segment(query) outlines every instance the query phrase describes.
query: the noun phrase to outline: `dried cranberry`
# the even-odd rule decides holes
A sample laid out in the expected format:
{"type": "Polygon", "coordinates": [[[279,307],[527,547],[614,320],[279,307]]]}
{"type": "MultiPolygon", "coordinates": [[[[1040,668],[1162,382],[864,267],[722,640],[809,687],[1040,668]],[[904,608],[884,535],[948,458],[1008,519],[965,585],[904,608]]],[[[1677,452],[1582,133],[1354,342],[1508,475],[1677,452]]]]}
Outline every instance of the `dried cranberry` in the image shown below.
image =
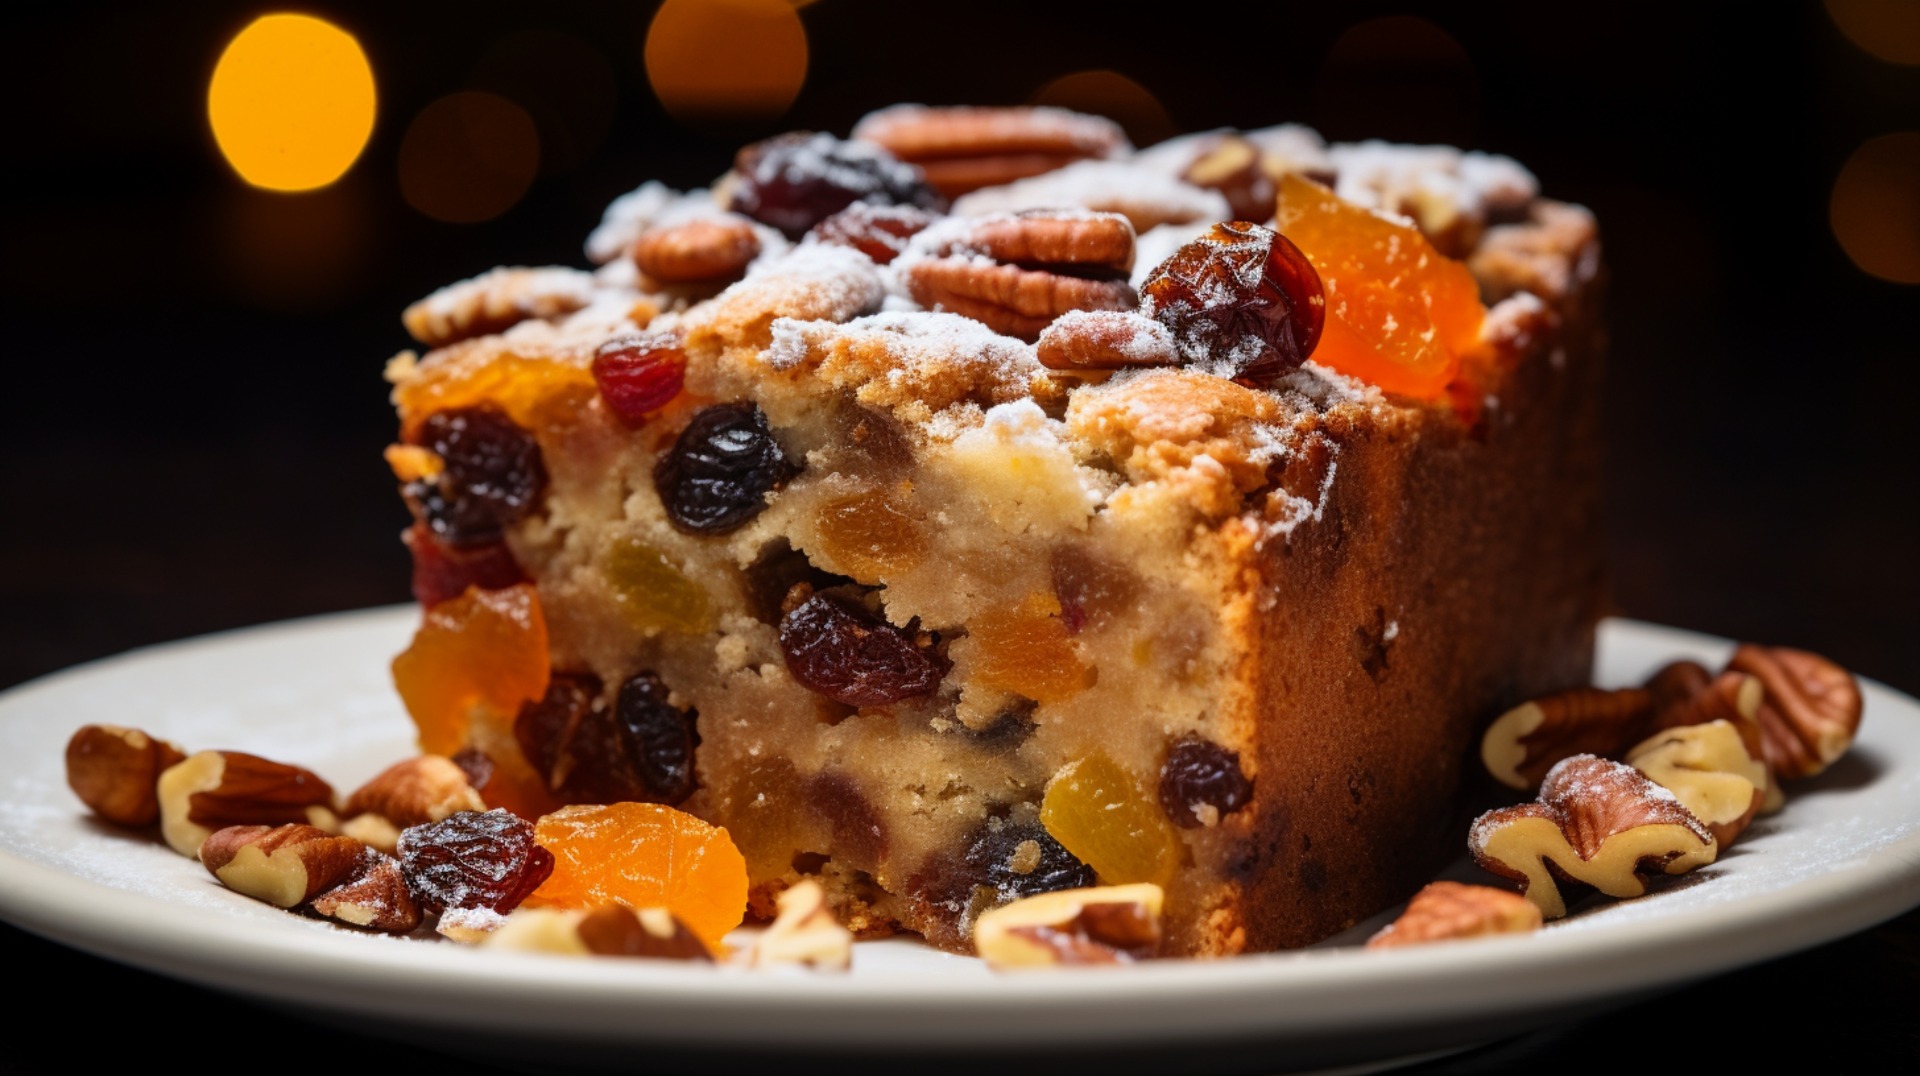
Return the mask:
{"type": "Polygon", "coordinates": [[[506,810],[459,812],[439,822],[405,828],[398,839],[397,850],[409,894],[424,908],[436,912],[452,909],[484,909],[503,914],[519,905],[553,872],[553,856],[535,843],[533,825],[506,810]]]}
{"type": "Polygon", "coordinates": [[[417,441],[444,461],[439,474],[407,483],[402,492],[413,509],[440,540],[464,549],[499,542],[504,528],[533,512],[549,480],[539,446],[532,436],[495,407],[486,405],[435,412],[422,422],[417,441]]]}
{"type": "Polygon", "coordinates": [[[691,794],[695,786],[694,755],[699,739],[695,730],[696,712],[677,709],[668,703],[669,688],[652,672],[641,672],[625,682],[618,693],[615,711],[635,777],[646,793],[644,800],[676,806],[691,794]]]}
{"type": "Polygon", "coordinates": [[[1324,291],[1317,272],[1293,243],[1268,227],[1242,221],[1218,224],[1207,234],[1183,246],[1151,272],[1141,289],[1144,311],[1168,326],[1187,361],[1208,363],[1244,383],[1260,387],[1304,363],[1319,340],[1324,314],[1324,291]]]}
{"type": "Polygon", "coordinates": [[[413,596],[425,607],[430,608],[460,595],[470,586],[486,589],[502,589],[528,580],[507,546],[498,542],[465,548],[452,547],[438,540],[426,524],[416,522],[402,537],[412,555],[413,565],[411,584],[413,596]]]}
{"type": "Polygon", "coordinates": [[[1241,809],[1251,799],[1252,785],[1241,769],[1238,753],[1195,735],[1189,734],[1174,742],[1162,767],[1158,797],[1170,821],[1183,828],[1200,828],[1203,824],[1201,808],[1210,808],[1221,817],[1241,809]]]}
{"type": "Polygon", "coordinates": [[[618,336],[599,347],[592,364],[592,372],[601,395],[607,406],[623,424],[633,428],[643,424],[649,415],[670,403],[682,391],[687,357],[677,337],[663,333],[618,336]]]}
{"type": "Polygon", "coordinates": [[[993,889],[999,901],[1005,902],[1052,891],[1093,886],[1097,878],[1093,869],[1072,854],[1037,823],[1004,823],[988,825],[975,833],[961,860],[977,884],[993,889]],[[1037,849],[1021,848],[1031,840],[1037,849]]]}
{"type": "Polygon", "coordinates": [[[783,616],[778,635],[788,670],[803,687],[849,706],[883,705],[934,692],[948,668],[948,663],[916,645],[913,639],[878,616],[839,596],[822,593],[808,596],[783,616]]]}
{"type": "Polygon", "coordinates": [[[739,528],[766,508],[765,494],[781,485],[796,472],[774,439],[763,414],[753,403],[734,403],[711,406],[697,413],[653,471],[656,488],[672,523],[682,531],[695,534],[723,534],[739,528]]]}
{"type": "Polygon", "coordinates": [[[945,210],[946,201],[927,184],[919,168],[899,161],[882,148],[869,143],[843,141],[825,133],[793,132],[746,146],[738,152],[729,208],[783,231],[790,239],[797,239],[816,224],[857,201],[885,205],[911,205],[932,210],[945,210]]]}
{"type": "Polygon", "coordinates": [[[939,219],[939,215],[912,205],[893,206],[855,203],[815,225],[808,236],[818,242],[848,247],[861,251],[877,264],[889,264],[906,249],[909,239],[939,219]]]}

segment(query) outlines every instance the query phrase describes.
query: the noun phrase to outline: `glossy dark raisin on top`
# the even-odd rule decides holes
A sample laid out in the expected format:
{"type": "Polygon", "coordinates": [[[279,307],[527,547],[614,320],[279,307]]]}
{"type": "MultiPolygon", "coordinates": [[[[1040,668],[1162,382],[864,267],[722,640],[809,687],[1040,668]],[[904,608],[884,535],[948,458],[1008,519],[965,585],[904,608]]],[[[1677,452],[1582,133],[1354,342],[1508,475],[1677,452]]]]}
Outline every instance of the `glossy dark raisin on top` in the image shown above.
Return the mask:
{"type": "Polygon", "coordinates": [[[883,705],[930,694],[937,689],[949,666],[944,659],[918,646],[910,635],[846,597],[828,592],[809,595],[784,615],[779,626],[779,640],[789,672],[803,687],[849,706],[883,705]]]}
{"type": "Polygon", "coordinates": [[[414,512],[442,542],[463,549],[498,542],[505,528],[530,514],[537,506],[549,480],[540,449],[533,436],[494,406],[482,406],[444,410],[428,416],[421,424],[415,441],[438,456],[444,464],[440,474],[406,483],[402,492],[414,512]]]}
{"type": "Polygon", "coordinates": [[[1151,272],[1142,285],[1143,310],[1169,327],[1184,358],[1211,365],[1236,380],[1259,388],[1303,364],[1317,345],[1324,319],[1324,290],[1317,272],[1296,245],[1270,228],[1245,221],[1218,223],[1206,234],[1182,246],[1151,272]]]}
{"type": "Polygon", "coordinates": [[[461,811],[439,822],[409,827],[400,833],[396,850],[408,892],[422,907],[438,913],[451,909],[484,909],[503,914],[516,907],[552,873],[554,857],[534,842],[534,825],[507,811],[498,809],[486,812],[461,811]]]}
{"type": "Polygon", "coordinates": [[[654,484],[673,526],[689,534],[714,535],[728,533],[746,524],[766,508],[765,496],[798,472],[773,437],[763,412],[750,402],[713,405],[697,413],[654,469],[654,484]]]}
{"type": "Polygon", "coordinates": [[[907,205],[944,212],[947,201],[926,183],[920,169],[897,159],[872,143],[844,141],[825,133],[793,132],[748,145],[737,153],[729,208],[782,231],[789,239],[798,239],[814,226],[857,201],[881,205],[907,205]]]}
{"type": "Polygon", "coordinates": [[[1200,828],[1205,824],[1194,808],[1209,807],[1223,817],[1244,807],[1251,799],[1252,783],[1242,772],[1238,753],[1195,735],[1187,734],[1173,744],[1162,767],[1158,793],[1163,810],[1174,824],[1183,828],[1200,828]]]}

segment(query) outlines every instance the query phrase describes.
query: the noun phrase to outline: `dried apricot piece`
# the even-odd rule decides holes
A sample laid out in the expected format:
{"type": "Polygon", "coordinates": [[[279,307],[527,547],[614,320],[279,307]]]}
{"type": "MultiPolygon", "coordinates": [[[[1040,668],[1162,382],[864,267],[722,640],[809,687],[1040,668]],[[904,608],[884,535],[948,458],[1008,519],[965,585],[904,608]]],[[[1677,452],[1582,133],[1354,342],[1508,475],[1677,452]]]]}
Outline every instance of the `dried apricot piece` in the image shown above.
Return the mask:
{"type": "Polygon", "coordinates": [[[501,409],[513,422],[526,429],[539,429],[572,421],[564,417],[579,413],[599,391],[592,372],[587,366],[552,358],[523,356],[509,353],[490,357],[481,354],[418,368],[418,373],[395,389],[394,400],[403,417],[403,433],[414,431],[434,412],[491,403],[501,409]]]}
{"type": "Polygon", "coordinates": [[[521,754],[512,728],[523,703],[544,697],[551,674],[547,630],[536,592],[528,583],[497,590],[472,589],[427,611],[411,645],[391,663],[395,685],[418,730],[423,753],[450,756],[470,748],[482,752],[495,766],[480,792],[487,803],[535,818],[547,805],[543,783],[521,754]]]}
{"type": "Polygon", "coordinates": [[[1063,700],[1094,684],[1094,670],[1082,663],[1071,640],[1058,599],[1048,591],[1035,592],[1015,607],[986,610],[968,622],[964,648],[970,656],[972,677],[986,686],[1028,698],[1043,704],[1063,700]]]}
{"type": "Polygon", "coordinates": [[[816,521],[823,553],[835,565],[861,582],[877,582],[886,577],[910,571],[922,562],[931,543],[920,521],[908,511],[900,494],[886,490],[863,490],[828,502],[820,511],[816,521]]]}
{"type": "Polygon", "coordinates": [[[582,908],[619,904],[635,909],[665,906],[708,946],[719,950],[723,936],[741,922],[747,904],[747,876],[744,860],[726,830],[664,805],[623,802],[614,804],[568,806],[538,820],[535,840],[555,857],[554,873],[528,898],[528,905],[582,908]]]}
{"type": "Polygon", "coordinates": [[[1465,355],[1476,346],[1485,312],[1476,284],[1466,266],[1439,253],[1418,229],[1339,199],[1331,190],[1296,175],[1282,178],[1277,219],[1278,229],[1303,251],[1321,278],[1327,303],[1323,330],[1312,360],[1393,393],[1424,398],[1443,398],[1465,355]]]}
{"type": "Polygon", "coordinates": [[[1040,817],[1047,830],[1060,844],[1093,868],[1107,885],[1149,882],[1165,885],[1178,864],[1179,845],[1170,824],[1144,783],[1105,754],[1098,751],[1062,768],[1047,786],[1040,817]]]}

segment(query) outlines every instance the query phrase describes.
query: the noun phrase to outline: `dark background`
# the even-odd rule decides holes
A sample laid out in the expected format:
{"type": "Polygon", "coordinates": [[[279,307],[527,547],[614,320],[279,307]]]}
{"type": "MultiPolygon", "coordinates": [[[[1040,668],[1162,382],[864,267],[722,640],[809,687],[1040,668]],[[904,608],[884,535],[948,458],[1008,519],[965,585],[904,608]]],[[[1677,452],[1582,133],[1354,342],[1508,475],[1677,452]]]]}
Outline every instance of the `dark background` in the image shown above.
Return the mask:
{"type": "MultiPolygon", "coordinates": [[[[224,42],[269,5],[45,5],[7,17],[4,238],[5,389],[0,389],[0,686],[138,645],[282,618],[407,599],[402,509],[379,453],[393,431],[380,364],[407,344],[397,313],[433,288],[501,263],[584,265],[579,245],[609,199],[648,178],[699,186],[723,171],[740,142],[799,127],[845,132],[863,112],[893,101],[1020,103],[1054,77],[1097,67],[1121,71],[1157,96],[1165,114],[1122,110],[1138,141],[1210,126],[1308,122],[1332,139],[1438,140],[1514,155],[1539,175],[1545,193],[1595,209],[1612,273],[1608,540],[1620,613],[1727,636],[1808,647],[1907,692],[1920,692],[1920,455],[1912,449],[1917,290],[1862,273],[1834,239],[1827,204],[1840,167],[1866,138],[1920,127],[1920,68],[1879,61],[1848,40],[1821,4],[1400,4],[1165,4],[1136,12],[1109,3],[925,5],[827,0],[804,7],[812,64],[797,102],[779,119],[692,130],[669,117],[650,92],[640,53],[654,4],[302,4],[359,37],[379,83],[380,117],[364,157],[331,189],[295,196],[251,190],[222,162],[206,123],[205,85],[224,42]],[[396,157],[408,121],[434,98],[472,87],[502,93],[530,111],[543,138],[543,172],[520,202],[483,225],[441,224],[401,199],[396,157]]],[[[1912,914],[1874,932],[1683,993],[1691,1026],[1703,1030],[1790,1018],[1845,1067],[1920,1055],[1910,1016],[1920,996],[1920,918],[1912,914]]],[[[1464,1072],[1575,1055],[1600,1033],[1610,1050],[1649,1051],[1621,1026],[1589,1026],[1449,1063],[1464,1072]]],[[[0,954],[130,991],[158,992],[157,983],[0,927],[0,954]]],[[[196,991],[167,990],[184,1008],[224,1005],[196,991]]],[[[0,1067],[41,1072],[30,1050],[0,1067]]]]}

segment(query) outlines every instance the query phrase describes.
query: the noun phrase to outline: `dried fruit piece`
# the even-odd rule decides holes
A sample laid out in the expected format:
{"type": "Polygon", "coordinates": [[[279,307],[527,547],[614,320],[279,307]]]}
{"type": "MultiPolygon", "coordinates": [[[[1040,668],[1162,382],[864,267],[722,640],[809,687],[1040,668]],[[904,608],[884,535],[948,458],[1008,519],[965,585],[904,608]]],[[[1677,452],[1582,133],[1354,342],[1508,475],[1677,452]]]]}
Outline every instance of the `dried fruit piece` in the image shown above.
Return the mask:
{"type": "Polygon", "coordinates": [[[1301,365],[1314,352],[1321,337],[1326,302],[1319,273],[1287,236],[1259,224],[1237,221],[1216,224],[1207,234],[1184,245],[1149,274],[1142,285],[1142,311],[1167,326],[1186,360],[1216,367],[1223,375],[1259,388],[1301,365]]]}
{"type": "Polygon", "coordinates": [[[1672,795],[1632,767],[1590,755],[1576,755],[1555,766],[1544,778],[1537,802],[1486,812],[1475,821],[1469,833],[1468,849],[1483,869],[1521,883],[1527,897],[1548,919],[1563,916],[1567,908],[1556,879],[1580,881],[1616,898],[1641,896],[1647,888],[1642,873],[1660,870],[1672,876],[1713,861],[1718,849],[1711,832],[1672,795]]]}
{"type": "Polygon", "coordinates": [[[533,896],[532,905],[585,908],[617,903],[633,908],[666,907],[711,948],[718,950],[725,934],[739,924],[746,908],[747,878],[744,861],[725,830],[662,805],[625,802],[599,806],[569,806],[542,818],[537,827],[539,844],[554,854],[554,872],[533,896]]]}
{"type": "Polygon", "coordinates": [[[418,443],[425,420],[435,413],[483,406],[497,408],[516,424],[527,429],[544,428],[563,418],[568,422],[597,392],[591,373],[585,365],[552,357],[485,353],[482,361],[449,361],[415,368],[394,389],[394,398],[403,418],[403,437],[418,443]]]}
{"type": "Polygon", "coordinates": [[[1145,882],[1165,885],[1178,865],[1180,843],[1152,794],[1137,777],[1103,754],[1098,752],[1063,767],[1047,785],[1040,818],[1049,833],[1066,849],[1094,869],[1103,883],[1111,885],[1145,882]]]}
{"type": "Polygon", "coordinates": [[[687,360],[680,339],[672,334],[655,332],[618,336],[597,348],[591,367],[594,380],[607,407],[625,426],[636,427],[642,425],[652,413],[672,402],[682,391],[687,360]]]}
{"type": "Polygon", "coordinates": [[[1127,964],[1157,956],[1162,938],[1161,913],[1165,895],[1158,885],[1136,884],[1061,891],[1031,897],[982,913],[975,927],[975,947],[980,956],[996,969],[1055,966],[1127,964]]]}
{"type": "Polygon", "coordinates": [[[642,672],[628,679],[621,687],[616,699],[615,714],[638,785],[645,790],[648,800],[671,805],[677,804],[691,794],[695,786],[694,754],[698,741],[695,725],[697,714],[670,705],[667,685],[652,672],[642,672]]]}
{"type": "Polygon", "coordinates": [[[1168,818],[1178,827],[1193,828],[1215,825],[1224,816],[1243,808],[1252,798],[1252,783],[1241,770],[1239,753],[1193,734],[1187,734],[1171,745],[1160,775],[1159,800],[1168,818]]]}
{"type": "Polygon", "coordinates": [[[444,463],[438,473],[406,483],[402,492],[414,512],[441,540],[460,548],[499,542],[505,528],[533,512],[547,485],[547,475],[538,442],[503,412],[489,404],[436,412],[426,418],[417,432],[418,442],[444,463]]]}
{"type": "Polygon", "coordinates": [[[1096,880],[1095,870],[1064,847],[1040,825],[1029,823],[992,822],[974,834],[961,860],[975,885],[991,890],[998,903],[1049,892],[1093,886],[1096,880]]]}
{"type": "Polygon", "coordinates": [[[1051,592],[1034,592],[1017,606],[984,610],[967,624],[967,638],[957,645],[956,654],[965,654],[973,680],[986,688],[1019,695],[1042,704],[1064,701],[1095,683],[1095,671],[1082,662],[1061,616],[1061,605],[1051,592]]]}
{"type": "Polygon", "coordinates": [[[461,812],[439,822],[403,829],[397,850],[408,891],[421,906],[438,914],[451,909],[482,910],[504,915],[524,901],[554,871],[554,856],[536,843],[534,825],[504,809],[484,812],[461,812]]]}
{"type": "Polygon", "coordinates": [[[1542,911],[1524,896],[1500,889],[1443,881],[1428,884],[1415,894],[1399,917],[1368,940],[1367,948],[1383,948],[1499,934],[1527,933],[1539,929],[1543,923],[1542,911]]]}
{"type": "Polygon", "coordinates": [[[1325,290],[1326,320],[1314,361],[1394,393],[1425,398],[1440,398],[1457,373],[1462,357],[1475,348],[1485,314],[1474,279],[1465,266],[1440,254],[1418,230],[1339,199],[1331,190],[1291,173],[1281,179],[1277,226],[1310,260],[1325,290]]]}
{"type": "Polygon", "coordinates": [[[678,569],[661,549],[634,538],[619,538],[610,544],[600,563],[609,583],[609,593],[618,604],[627,622],[642,632],[664,631],[695,635],[712,629],[715,616],[705,589],[678,569]]]}
{"type": "Polygon", "coordinates": [[[883,705],[934,692],[948,668],[945,662],[921,647],[904,631],[838,595],[824,593],[807,595],[783,616],[778,635],[789,673],[804,687],[852,707],[883,705]]]}
{"type": "Polygon", "coordinates": [[[897,490],[867,489],[825,502],[815,520],[822,552],[829,562],[863,583],[878,583],[919,566],[932,544],[919,518],[908,511],[911,487],[904,484],[897,490]]]}
{"type": "Polygon", "coordinates": [[[877,264],[888,265],[907,248],[908,240],[939,219],[938,214],[910,205],[880,205],[858,202],[816,224],[807,235],[810,240],[827,244],[850,247],[864,253],[877,264]]]}
{"type": "Polygon", "coordinates": [[[606,706],[598,679],[588,675],[556,674],[544,698],[523,708],[515,723],[515,734],[522,751],[561,800],[568,803],[602,803],[640,801],[678,804],[694,791],[695,713],[670,706],[666,685],[650,672],[641,672],[624,683],[613,706],[606,706]]]}
{"type": "Polygon", "coordinates": [[[797,471],[781,450],[759,408],[749,402],[714,405],[697,413],[654,469],[655,486],[674,526],[689,534],[723,534],[739,528],[766,508],[765,495],[780,486],[797,471]]]}
{"type": "Polygon", "coordinates": [[[160,774],[185,759],[185,753],[170,742],[154,738],[140,730],[118,726],[86,724],[76,731],[69,741],[65,753],[66,782],[85,805],[106,820],[120,825],[138,827],[151,826],[160,819],[160,804],[156,788],[160,774]]]}
{"type": "Polygon", "coordinates": [[[1129,570],[1096,552],[1078,545],[1063,545],[1054,551],[1050,559],[1050,573],[1053,590],[1060,606],[1060,620],[1070,636],[1085,630],[1100,631],[1137,604],[1141,588],[1140,579],[1129,570]]]}
{"type": "Polygon", "coordinates": [[[919,169],[903,162],[871,142],[846,142],[825,133],[793,132],[746,146],[737,154],[729,208],[782,231],[791,239],[797,239],[820,222],[858,201],[882,205],[910,205],[929,210],[945,210],[946,200],[927,185],[919,169]]]}
{"type": "Polygon", "coordinates": [[[507,545],[499,542],[478,544],[467,547],[452,546],[439,540],[426,523],[416,521],[403,535],[403,541],[411,553],[413,565],[411,588],[414,597],[423,607],[430,608],[457,597],[470,587],[501,589],[529,581],[507,545]]]}
{"type": "Polygon", "coordinates": [[[450,756],[470,745],[475,719],[504,724],[526,701],[543,696],[550,673],[546,624],[533,586],[521,585],[495,591],[474,590],[428,610],[409,648],[393,660],[393,674],[401,698],[419,731],[424,753],[450,756]]]}

